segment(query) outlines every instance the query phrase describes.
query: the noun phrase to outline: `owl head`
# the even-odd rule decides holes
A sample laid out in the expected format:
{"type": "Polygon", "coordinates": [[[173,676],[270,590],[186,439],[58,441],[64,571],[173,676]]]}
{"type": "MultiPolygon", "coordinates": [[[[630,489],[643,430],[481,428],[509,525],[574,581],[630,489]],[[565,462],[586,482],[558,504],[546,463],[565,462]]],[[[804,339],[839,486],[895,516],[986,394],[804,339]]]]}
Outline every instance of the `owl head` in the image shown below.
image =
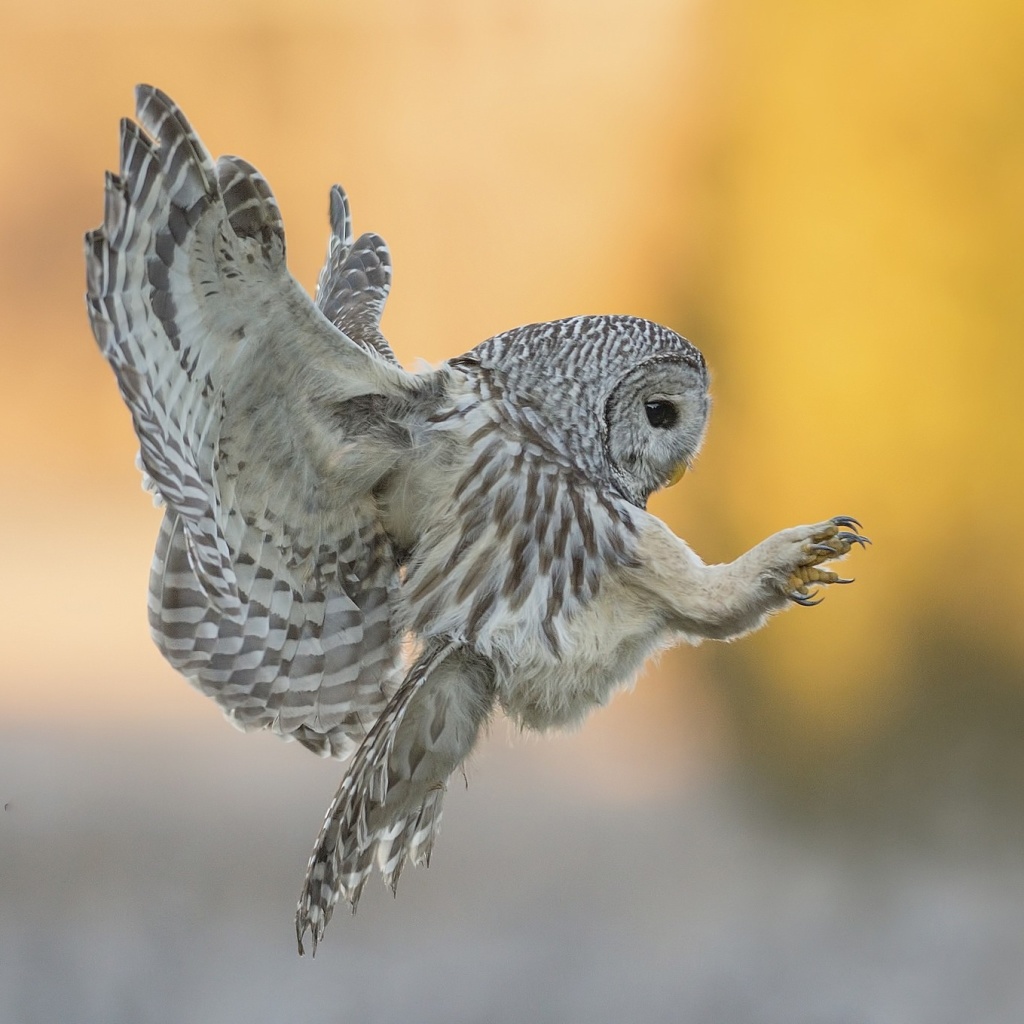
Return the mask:
{"type": "Polygon", "coordinates": [[[485,341],[467,357],[493,376],[501,391],[505,406],[594,481],[613,488],[642,508],[652,492],[677,481],[697,454],[705,432],[710,403],[706,365],[699,350],[676,333],[651,321],[625,316],[587,316],[520,327],[485,341]]]}
{"type": "Polygon", "coordinates": [[[610,467],[622,491],[636,504],[643,505],[652,492],[677,482],[695,458],[703,440],[710,407],[707,374],[702,361],[698,368],[691,360],[676,354],[660,354],[642,361],[622,376],[607,396],[604,416],[606,453],[610,467]]]}

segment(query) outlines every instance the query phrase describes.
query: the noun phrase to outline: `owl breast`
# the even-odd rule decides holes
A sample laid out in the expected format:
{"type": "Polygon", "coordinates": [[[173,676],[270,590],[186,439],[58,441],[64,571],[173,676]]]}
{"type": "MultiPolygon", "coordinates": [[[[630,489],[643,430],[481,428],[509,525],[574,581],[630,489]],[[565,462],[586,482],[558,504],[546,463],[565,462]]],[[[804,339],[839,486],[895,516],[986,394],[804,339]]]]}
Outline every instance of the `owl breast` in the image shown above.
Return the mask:
{"type": "Polygon", "coordinates": [[[474,396],[437,417],[436,442],[422,448],[431,453],[447,448],[448,456],[414,472],[421,484],[401,487],[398,494],[416,494],[417,537],[400,593],[404,626],[419,637],[452,636],[470,643],[494,664],[500,697],[508,713],[527,726],[543,728],[578,720],[590,708],[605,701],[615,686],[630,679],[652,647],[650,611],[627,601],[620,571],[636,564],[637,517],[645,514],[590,480],[563,447],[549,444],[535,425],[517,421],[491,396],[474,396]]]}

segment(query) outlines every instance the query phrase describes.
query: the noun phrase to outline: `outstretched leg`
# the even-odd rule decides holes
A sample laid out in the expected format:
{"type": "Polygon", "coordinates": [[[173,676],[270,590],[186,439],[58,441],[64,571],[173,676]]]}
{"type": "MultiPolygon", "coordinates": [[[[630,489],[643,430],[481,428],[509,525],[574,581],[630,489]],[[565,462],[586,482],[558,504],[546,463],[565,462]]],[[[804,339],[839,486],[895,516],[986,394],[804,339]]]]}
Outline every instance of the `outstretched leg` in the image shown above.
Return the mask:
{"type": "Polygon", "coordinates": [[[860,524],[849,516],[838,516],[825,522],[781,530],[730,563],[706,566],[691,549],[654,516],[645,521],[640,538],[641,565],[635,573],[635,584],[644,587],[664,609],[669,628],[695,642],[703,638],[729,640],[757,628],[773,613],[793,602],[805,605],[817,604],[811,587],[852,582],[819,565],[845,556],[854,544],[863,546],[870,541],[855,531],[860,524]]]}
{"type": "Polygon", "coordinates": [[[360,746],[325,818],[308,865],[296,915],[296,929],[300,956],[306,931],[311,933],[314,954],[337,901],[342,895],[355,908],[374,861],[393,890],[407,858],[415,865],[427,863],[440,818],[442,800],[448,777],[468,755],[495,702],[491,664],[457,641],[435,640],[429,644],[360,746]]]}

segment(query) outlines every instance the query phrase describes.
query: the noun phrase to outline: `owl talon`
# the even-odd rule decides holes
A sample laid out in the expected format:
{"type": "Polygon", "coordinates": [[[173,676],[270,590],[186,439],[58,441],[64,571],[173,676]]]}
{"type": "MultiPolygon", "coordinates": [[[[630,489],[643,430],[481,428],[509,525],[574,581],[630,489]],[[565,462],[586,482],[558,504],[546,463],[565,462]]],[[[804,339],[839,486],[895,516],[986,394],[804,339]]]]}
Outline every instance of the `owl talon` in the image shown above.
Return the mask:
{"type": "Polygon", "coordinates": [[[855,533],[847,532],[841,532],[836,535],[834,539],[844,541],[851,545],[856,543],[862,547],[862,548],[871,543],[870,539],[864,536],[855,533]]]}
{"type": "Polygon", "coordinates": [[[841,515],[834,517],[829,521],[839,527],[855,528],[859,530],[861,527],[861,523],[853,517],[841,515]]]}
{"type": "Polygon", "coordinates": [[[828,557],[834,557],[837,553],[835,549],[824,543],[814,543],[807,545],[806,550],[809,552],[817,552],[823,554],[828,557]]]}
{"type": "Polygon", "coordinates": [[[795,603],[804,606],[811,606],[821,603],[820,591],[807,592],[810,586],[827,586],[835,583],[845,585],[854,582],[854,578],[846,578],[831,570],[823,567],[823,563],[846,556],[855,544],[863,547],[870,543],[869,539],[851,529],[839,529],[843,527],[860,527],[860,523],[851,516],[838,516],[808,529],[796,562],[789,565],[786,584],[782,588],[784,596],[795,603]]]}

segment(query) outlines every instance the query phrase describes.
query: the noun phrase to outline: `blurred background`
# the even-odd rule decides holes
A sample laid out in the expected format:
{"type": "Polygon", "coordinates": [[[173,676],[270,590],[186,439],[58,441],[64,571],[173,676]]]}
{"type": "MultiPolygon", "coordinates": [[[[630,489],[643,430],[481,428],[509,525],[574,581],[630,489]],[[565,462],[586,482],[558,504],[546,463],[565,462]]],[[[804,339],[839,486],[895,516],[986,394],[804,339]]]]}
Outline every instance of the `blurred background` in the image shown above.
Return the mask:
{"type": "Polygon", "coordinates": [[[398,0],[376,5],[324,0],[137,3],[45,1],[5,8],[0,79],[0,715],[0,1021],[416,1021],[1017,1022],[1024,1018],[1024,592],[1022,580],[1024,293],[1024,12],[1000,0],[834,4],[724,0],[398,0]],[[840,513],[857,515],[875,546],[847,563],[858,582],[736,644],[674,651],[573,736],[527,740],[497,721],[462,786],[453,786],[432,868],[405,874],[397,902],[374,884],[353,920],[339,912],[315,961],[296,959],[290,922],[307,854],[341,770],[269,737],[242,737],[163,663],[147,637],[144,591],[159,515],[139,489],[130,421],[85,321],[81,234],[102,219],[102,171],[117,165],[117,127],[140,80],[160,85],[180,103],[210,149],[248,157],[272,182],[285,216],[292,273],[312,289],[326,242],[328,186],[344,183],[357,226],[388,238],[396,271],[384,328],[405,365],[447,358],[512,325],[588,312],[628,312],[664,322],[697,342],[713,368],[714,416],[698,469],[653,507],[709,561],[727,561],[775,529],[840,513]]]}

